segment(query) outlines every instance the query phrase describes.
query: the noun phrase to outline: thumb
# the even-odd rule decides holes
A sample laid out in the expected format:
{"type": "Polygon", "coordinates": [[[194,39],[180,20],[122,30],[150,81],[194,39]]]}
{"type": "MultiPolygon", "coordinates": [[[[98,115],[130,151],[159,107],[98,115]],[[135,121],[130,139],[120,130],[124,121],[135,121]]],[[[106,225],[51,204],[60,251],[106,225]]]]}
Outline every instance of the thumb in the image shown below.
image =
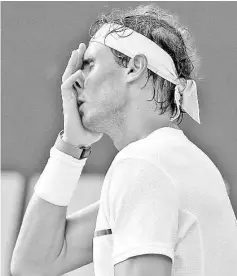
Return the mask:
{"type": "Polygon", "coordinates": [[[73,84],[72,97],[75,101],[78,97],[77,92],[75,86],[75,84],[73,84]]]}
{"type": "Polygon", "coordinates": [[[72,89],[63,89],[61,94],[62,98],[64,104],[72,104],[74,105],[77,101],[77,94],[76,89],[73,84],[71,88],[72,89]]]}

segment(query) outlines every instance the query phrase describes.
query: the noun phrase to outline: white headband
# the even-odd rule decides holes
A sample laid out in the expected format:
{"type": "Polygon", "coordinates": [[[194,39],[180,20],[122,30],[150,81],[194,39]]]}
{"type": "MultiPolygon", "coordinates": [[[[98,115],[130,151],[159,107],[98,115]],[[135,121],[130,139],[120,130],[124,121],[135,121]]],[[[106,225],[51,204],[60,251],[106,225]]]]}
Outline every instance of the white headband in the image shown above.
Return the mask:
{"type": "Polygon", "coordinates": [[[175,67],[174,63],[170,55],[155,43],[144,36],[128,28],[124,29],[123,26],[114,23],[106,24],[101,27],[91,39],[90,42],[99,42],[120,52],[132,58],[137,54],[143,54],[146,56],[148,63],[147,67],[153,72],[174,84],[176,84],[175,91],[175,100],[178,110],[178,112],[175,117],[171,119],[171,121],[175,120],[180,114],[180,106],[196,121],[200,124],[199,111],[196,83],[192,80],[179,79],[175,67]],[[108,35],[107,34],[116,28],[116,31],[108,35]],[[180,103],[181,94],[183,96],[182,103],[180,103]]]}

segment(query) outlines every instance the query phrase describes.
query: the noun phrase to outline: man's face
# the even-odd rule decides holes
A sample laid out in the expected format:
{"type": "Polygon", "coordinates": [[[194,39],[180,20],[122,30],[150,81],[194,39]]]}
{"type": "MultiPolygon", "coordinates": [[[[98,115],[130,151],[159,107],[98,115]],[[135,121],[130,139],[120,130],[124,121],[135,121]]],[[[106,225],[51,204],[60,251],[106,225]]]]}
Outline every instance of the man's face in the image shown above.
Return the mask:
{"type": "Polygon", "coordinates": [[[90,42],[89,46],[85,52],[84,57],[84,62],[82,68],[84,76],[84,86],[82,90],[79,94],[79,98],[82,98],[85,102],[80,109],[82,116],[82,122],[84,126],[90,130],[102,131],[106,126],[109,127],[119,115],[123,110],[126,101],[125,96],[126,88],[124,79],[125,75],[124,68],[120,67],[115,61],[114,56],[109,48],[102,44],[97,42],[90,42]]]}

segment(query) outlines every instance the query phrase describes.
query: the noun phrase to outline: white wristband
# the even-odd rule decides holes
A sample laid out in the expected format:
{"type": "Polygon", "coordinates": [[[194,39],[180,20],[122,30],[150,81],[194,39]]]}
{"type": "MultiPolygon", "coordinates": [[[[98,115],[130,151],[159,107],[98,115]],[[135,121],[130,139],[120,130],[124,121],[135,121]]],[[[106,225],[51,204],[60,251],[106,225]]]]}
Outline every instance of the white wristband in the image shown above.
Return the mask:
{"type": "Polygon", "coordinates": [[[79,160],[58,150],[56,147],[52,147],[50,151],[50,157],[47,163],[34,188],[35,194],[41,198],[55,205],[62,206],[67,206],[69,203],[77,187],[77,184],[84,166],[86,162],[87,158],[79,160]]]}

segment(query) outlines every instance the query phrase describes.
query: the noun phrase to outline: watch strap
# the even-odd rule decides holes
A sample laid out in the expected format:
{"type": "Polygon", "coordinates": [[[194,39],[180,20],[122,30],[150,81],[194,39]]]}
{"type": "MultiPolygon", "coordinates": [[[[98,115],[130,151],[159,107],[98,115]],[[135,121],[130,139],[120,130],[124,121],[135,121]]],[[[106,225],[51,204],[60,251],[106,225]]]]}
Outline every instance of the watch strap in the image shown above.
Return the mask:
{"type": "Polygon", "coordinates": [[[62,137],[64,130],[61,130],[60,133],[59,133],[54,145],[57,149],[75,158],[80,160],[81,159],[87,158],[90,155],[92,150],[90,146],[89,147],[81,146],[75,146],[65,142],[65,141],[62,140],[62,137]]]}

